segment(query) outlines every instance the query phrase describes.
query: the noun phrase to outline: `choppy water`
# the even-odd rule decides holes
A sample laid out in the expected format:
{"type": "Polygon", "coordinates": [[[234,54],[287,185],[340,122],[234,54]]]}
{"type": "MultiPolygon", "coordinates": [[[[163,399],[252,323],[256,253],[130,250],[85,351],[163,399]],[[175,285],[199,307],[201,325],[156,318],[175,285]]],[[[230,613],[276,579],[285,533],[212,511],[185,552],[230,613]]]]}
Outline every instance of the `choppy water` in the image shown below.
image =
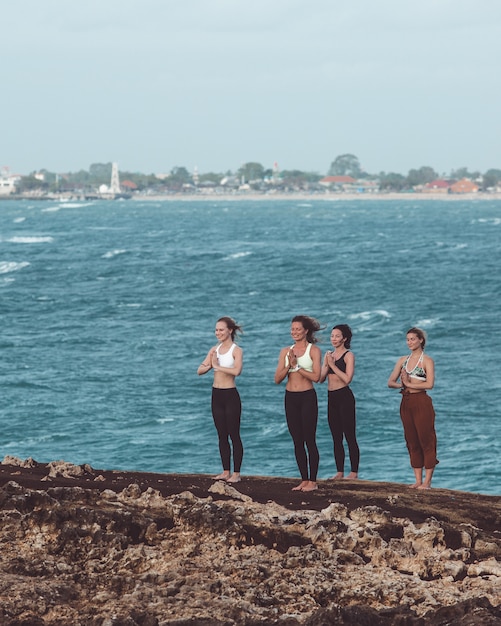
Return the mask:
{"type": "MultiPolygon", "coordinates": [[[[41,462],[59,459],[100,468],[171,472],[216,472],[221,468],[210,410],[211,376],[197,377],[196,368],[214,341],[213,330],[217,317],[230,315],[243,325],[244,370],[238,382],[243,404],[244,474],[298,476],[283,410],[284,385],[275,386],[273,376],[280,348],[289,343],[290,318],[297,313],[311,314],[327,325],[320,348],[327,350],[331,325],[346,322],[353,327],[357,369],[352,387],[357,400],[358,437],[361,450],[361,479],[407,482],[413,480],[398,413],[400,395],[385,385],[397,357],[406,353],[405,330],[416,323],[428,331],[427,351],[436,362],[436,384],[432,394],[436,411],[440,463],[435,473],[434,486],[493,494],[501,494],[500,377],[497,366],[501,346],[499,329],[501,201],[425,201],[410,197],[405,201],[204,201],[59,203],[0,201],[0,382],[0,455],[30,456],[41,462]]],[[[318,385],[320,478],[331,476],[335,470],[326,413],[327,385],[318,385]]]]}

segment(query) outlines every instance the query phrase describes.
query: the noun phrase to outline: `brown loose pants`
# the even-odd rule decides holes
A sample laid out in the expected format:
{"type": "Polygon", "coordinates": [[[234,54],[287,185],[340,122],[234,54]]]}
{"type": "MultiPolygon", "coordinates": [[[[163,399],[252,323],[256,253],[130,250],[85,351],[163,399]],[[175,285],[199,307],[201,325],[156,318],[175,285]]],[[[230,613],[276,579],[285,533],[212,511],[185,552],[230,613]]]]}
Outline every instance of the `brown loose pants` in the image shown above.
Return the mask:
{"type": "Polygon", "coordinates": [[[417,393],[403,393],[400,409],[400,414],[404,430],[405,439],[409,453],[411,466],[417,468],[433,469],[438,462],[436,457],[437,442],[435,428],[435,413],[431,398],[424,392],[417,393]]]}

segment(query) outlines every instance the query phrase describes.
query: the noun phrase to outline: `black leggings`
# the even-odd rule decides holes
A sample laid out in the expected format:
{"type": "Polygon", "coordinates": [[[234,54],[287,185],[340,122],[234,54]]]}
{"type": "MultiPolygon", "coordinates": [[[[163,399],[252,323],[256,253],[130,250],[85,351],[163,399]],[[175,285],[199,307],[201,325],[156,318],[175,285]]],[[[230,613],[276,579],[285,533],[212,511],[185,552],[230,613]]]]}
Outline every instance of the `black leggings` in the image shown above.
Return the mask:
{"type": "Polygon", "coordinates": [[[302,480],[316,481],[319,464],[319,454],[316,442],[316,432],[318,417],[318,408],[317,395],[315,389],[298,392],[285,391],[285,409],[288,428],[294,443],[295,456],[302,480]]]}
{"type": "Polygon", "coordinates": [[[355,399],[350,387],[344,387],[340,389],[328,392],[328,422],[332,435],[334,446],[334,454],[336,466],[338,472],[344,472],[345,451],[343,444],[343,436],[345,437],[348,445],[351,467],[351,471],[358,473],[360,453],[358,444],[356,438],[356,426],[355,399]]]}
{"type": "Polygon", "coordinates": [[[235,472],[240,472],[243,455],[243,445],[240,436],[241,400],[238,392],[236,388],[221,389],[217,388],[212,388],[212,396],[211,405],[214,422],[217,430],[219,441],[219,450],[224,471],[230,471],[230,463],[231,451],[229,441],[230,437],[233,445],[233,459],[235,472]]]}

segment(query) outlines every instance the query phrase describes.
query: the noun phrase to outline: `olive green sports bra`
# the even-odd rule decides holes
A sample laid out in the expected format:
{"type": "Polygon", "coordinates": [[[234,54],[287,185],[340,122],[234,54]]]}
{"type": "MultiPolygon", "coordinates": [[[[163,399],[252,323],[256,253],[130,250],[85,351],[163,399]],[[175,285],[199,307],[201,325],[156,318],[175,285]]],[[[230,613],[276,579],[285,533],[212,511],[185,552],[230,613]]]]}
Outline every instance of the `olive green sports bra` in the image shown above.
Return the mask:
{"type": "MultiPolygon", "coordinates": [[[[289,368],[289,372],[297,372],[300,368],[309,372],[313,372],[313,361],[310,355],[310,352],[312,344],[308,343],[305,351],[302,356],[297,357],[297,365],[293,368],[289,368]]],[[[287,354],[285,360],[287,367],[289,364],[289,359],[287,354]]],[[[294,345],[290,347],[293,349],[294,345]]]]}

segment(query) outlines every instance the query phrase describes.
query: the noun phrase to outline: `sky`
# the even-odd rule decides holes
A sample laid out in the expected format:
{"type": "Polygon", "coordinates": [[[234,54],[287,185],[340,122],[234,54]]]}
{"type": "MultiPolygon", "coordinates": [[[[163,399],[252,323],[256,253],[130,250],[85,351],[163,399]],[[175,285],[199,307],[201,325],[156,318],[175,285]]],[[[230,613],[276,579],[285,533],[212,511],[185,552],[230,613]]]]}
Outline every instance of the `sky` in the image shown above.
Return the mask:
{"type": "Polygon", "coordinates": [[[181,166],[200,173],[237,171],[245,162],[258,162],[268,169],[277,163],[280,170],[299,170],[325,174],[338,155],[354,154],[367,173],[396,172],[403,174],[426,165],[443,175],[462,167],[481,172],[501,167],[501,2],[495,0],[154,0],[12,0],[2,3],[0,28],[1,92],[0,166],[23,175],[42,169],[60,173],[87,170],[92,163],[117,162],[121,171],[160,174],[181,166]]]}

